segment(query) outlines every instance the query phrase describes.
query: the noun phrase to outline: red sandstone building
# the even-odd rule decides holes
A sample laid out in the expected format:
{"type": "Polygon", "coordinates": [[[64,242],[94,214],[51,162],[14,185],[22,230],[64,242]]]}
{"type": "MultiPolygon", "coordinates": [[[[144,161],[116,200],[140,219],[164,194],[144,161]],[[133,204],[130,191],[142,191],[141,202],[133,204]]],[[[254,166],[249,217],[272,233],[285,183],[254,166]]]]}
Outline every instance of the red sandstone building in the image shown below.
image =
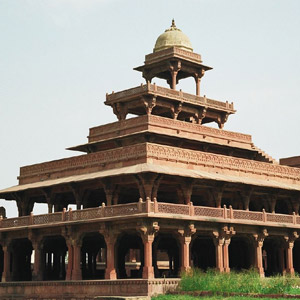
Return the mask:
{"type": "MultiPolygon", "coordinates": [[[[20,168],[19,185],[0,191],[0,198],[16,201],[19,213],[18,218],[0,219],[0,270],[2,279],[0,290],[3,299],[12,295],[21,295],[26,299],[38,294],[42,297],[77,297],[103,295],[146,295],[164,291],[168,288],[176,286],[180,272],[195,267],[203,269],[215,268],[221,272],[227,272],[255,267],[262,276],[300,272],[300,243],[297,239],[300,228],[299,206],[300,202],[300,169],[281,165],[254,145],[250,135],[223,130],[229,116],[235,113],[233,103],[223,102],[201,96],[200,83],[204,73],[212,68],[203,64],[200,55],[194,52],[188,38],[174,24],[157,39],[153,53],[146,55],[144,65],[136,68],[145,79],[147,83],[134,88],[106,95],[105,104],[111,106],[119,121],[89,129],[88,143],[68,148],[85,153],[78,156],[24,167],[20,168]],[[192,95],[176,89],[178,81],[188,77],[195,78],[196,94],[192,95]],[[49,213],[42,215],[32,215],[34,203],[48,203],[49,213]],[[151,83],[154,77],[165,79],[171,88],[161,87],[151,83]],[[216,122],[219,129],[203,125],[216,122]],[[69,204],[76,204],[77,210],[68,209],[69,204]],[[132,118],[126,118],[129,113],[137,116],[132,118]]],[[[299,166],[295,163],[283,160],[282,163],[299,166]]]]}

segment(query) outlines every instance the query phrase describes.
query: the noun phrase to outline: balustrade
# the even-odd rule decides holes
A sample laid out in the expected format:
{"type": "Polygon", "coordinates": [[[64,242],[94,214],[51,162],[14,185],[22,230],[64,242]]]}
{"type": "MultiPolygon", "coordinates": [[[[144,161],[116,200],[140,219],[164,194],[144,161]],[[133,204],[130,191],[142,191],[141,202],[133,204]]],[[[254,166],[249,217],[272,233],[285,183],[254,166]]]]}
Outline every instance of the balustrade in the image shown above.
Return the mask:
{"type": "Polygon", "coordinates": [[[201,221],[213,221],[217,222],[225,219],[234,223],[249,221],[253,224],[268,223],[268,226],[278,226],[278,224],[300,228],[300,216],[272,213],[241,210],[232,209],[232,207],[226,208],[226,206],[219,208],[200,206],[195,206],[191,203],[187,205],[183,204],[164,203],[156,201],[140,202],[125,204],[121,204],[109,206],[105,206],[104,203],[99,207],[77,210],[72,210],[47,214],[37,215],[33,215],[22,217],[4,219],[0,218],[0,231],[11,228],[44,225],[56,223],[66,223],[76,221],[82,221],[97,220],[102,218],[117,217],[121,217],[130,215],[147,214],[153,215],[158,214],[167,214],[172,215],[175,219],[177,214],[181,220],[184,216],[201,221]]]}

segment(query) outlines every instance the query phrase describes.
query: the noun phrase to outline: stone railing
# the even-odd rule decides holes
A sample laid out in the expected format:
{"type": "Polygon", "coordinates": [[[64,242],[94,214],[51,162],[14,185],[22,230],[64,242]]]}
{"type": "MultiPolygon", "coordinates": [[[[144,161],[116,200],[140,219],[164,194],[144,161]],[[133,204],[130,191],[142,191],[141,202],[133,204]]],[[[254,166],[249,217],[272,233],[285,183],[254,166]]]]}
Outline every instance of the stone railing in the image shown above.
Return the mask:
{"type": "Polygon", "coordinates": [[[114,217],[118,218],[139,215],[152,217],[153,216],[170,216],[176,220],[176,216],[181,219],[187,218],[200,221],[242,223],[249,222],[253,225],[278,226],[287,226],[300,228],[300,216],[294,214],[290,215],[272,213],[260,212],[241,210],[236,210],[229,207],[218,208],[201,206],[195,206],[191,203],[187,205],[181,204],[164,203],[156,201],[153,202],[149,201],[144,202],[140,201],[135,203],[124,204],[109,206],[105,206],[104,204],[100,207],[78,210],[72,210],[59,212],[50,214],[36,215],[32,214],[28,216],[15,218],[4,219],[0,219],[0,231],[11,228],[15,228],[31,226],[52,225],[56,223],[69,223],[81,221],[99,221],[114,217]]]}
{"type": "Polygon", "coordinates": [[[126,101],[132,98],[133,96],[136,97],[145,93],[151,94],[165,98],[169,98],[177,100],[184,103],[189,103],[194,105],[207,107],[209,108],[213,108],[230,111],[232,113],[234,113],[234,107],[233,103],[223,102],[187,93],[183,92],[180,90],[175,90],[163,87],[148,83],[149,84],[142,84],[141,86],[110,94],[106,94],[106,100],[105,104],[110,105],[117,102],[122,101],[126,101]]]}

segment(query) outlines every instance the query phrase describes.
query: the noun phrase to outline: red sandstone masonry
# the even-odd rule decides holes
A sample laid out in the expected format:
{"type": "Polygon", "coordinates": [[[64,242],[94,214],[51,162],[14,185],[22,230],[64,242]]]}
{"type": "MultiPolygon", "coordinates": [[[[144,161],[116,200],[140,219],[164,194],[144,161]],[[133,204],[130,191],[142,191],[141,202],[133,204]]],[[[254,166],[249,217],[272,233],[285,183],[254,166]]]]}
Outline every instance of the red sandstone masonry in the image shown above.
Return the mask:
{"type": "Polygon", "coordinates": [[[53,224],[62,225],[75,223],[79,221],[96,222],[106,221],[117,217],[119,221],[122,218],[128,218],[129,216],[144,217],[167,217],[192,220],[197,221],[205,221],[209,222],[213,220],[220,223],[226,222],[238,224],[244,224],[259,225],[275,227],[281,227],[300,228],[300,216],[269,213],[264,212],[257,212],[241,210],[236,210],[231,207],[216,208],[210,207],[188,205],[154,202],[142,202],[108,206],[102,206],[102,207],[70,211],[39,215],[34,216],[33,213],[29,216],[14,218],[0,219],[0,233],[12,228],[21,229],[28,226],[32,226],[35,228],[46,225],[51,227],[53,224]]]}
{"type": "Polygon", "coordinates": [[[205,106],[205,107],[223,111],[225,109],[232,113],[235,112],[233,103],[223,102],[194,95],[175,90],[170,89],[158,86],[154,84],[141,85],[141,86],[129,89],[119,92],[108,94],[106,96],[106,100],[105,105],[111,105],[119,101],[125,102],[133,98],[139,97],[146,93],[161,97],[179,100],[183,103],[186,103],[198,106],[201,105],[205,106]]]}
{"type": "Polygon", "coordinates": [[[205,126],[162,117],[153,115],[146,115],[138,117],[120,121],[105,125],[90,128],[89,138],[89,142],[93,142],[117,137],[125,134],[129,134],[143,130],[157,128],[174,132],[179,136],[181,136],[185,133],[195,135],[195,138],[199,138],[199,140],[203,140],[211,138],[224,141],[227,145],[231,143],[237,143],[244,147],[250,148],[252,145],[252,140],[251,135],[217,129],[205,126]]]}
{"type": "Polygon", "coordinates": [[[154,279],[150,280],[142,279],[129,279],[125,280],[118,280],[68,281],[27,282],[14,282],[0,283],[0,300],[8,300],[20,299],[25,300],[34,299],[38,300],[59,299],[94,299],[98,296],[120,295],[123,296],[151,296],[175,290],[180,280],[178,279],[154,279]]]}
{"type": "Polygon", "coordinates": [[[111,150],[98,152],[40,164],[20,168],[20,184],[30,183],[45,180],[65,177],[75,175],[83,174],[120,167],[146,162],[155,163],[178,168],[186,168],[206,171],[213,174],[219,172],[227,175],[240,176],[244,174],[250,177],[275,180],[280,177],[282,181],[292,184],[300,183],[300,169],[284,166],[221,155],[198,151],[190,150],[174,147],[149,143],[138,144],[138,145],[123,147],[111,150]]]}

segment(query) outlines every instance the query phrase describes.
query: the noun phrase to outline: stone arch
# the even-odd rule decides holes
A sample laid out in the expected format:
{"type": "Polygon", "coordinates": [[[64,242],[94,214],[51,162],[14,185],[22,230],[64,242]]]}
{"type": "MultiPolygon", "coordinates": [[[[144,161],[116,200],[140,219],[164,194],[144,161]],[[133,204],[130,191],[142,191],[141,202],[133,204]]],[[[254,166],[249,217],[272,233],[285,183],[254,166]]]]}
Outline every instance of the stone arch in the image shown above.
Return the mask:
{"type": "Polygon", "coordinates": [[[192,240],[191,245],[191,254],[192,266],[196,268],[203,269],[201,270],[205,271],[210,268],[215,268],[216,266],[216,261],[215,246],[212,237],[197,234],[192,240]]]}
{"type": "Polygon", "coordinates": [[[10,259],[11,277],[12,281],[32,281],[32,275],[31,260],[32,250],[33,250],[31,241],[27,238],[21,238],[19,239],[15,239],[11,241],[10,248],[11,254],[10,259]]]}
{"type": "Polygon", "coordinates": [[[233,236],[229,245],[229,266],[231,270],[235,270],[239,271],[245,269],[249,269],[256,263],[254,262],[255,256],[254,258],[255,251],[253,241],[252,241],[248,238],[244,236],[233,236]]]}
{"type": "Polygon", "coordinates": [[[82,271],[82,279],[104,279],[105,275],[106,261],[106,244],[104,238],[101,234],[96,232],[91,232],[93,233],[88,233],[82,237],[81,257],[82,271]]]}
{"type": "Polygon", "coordinates": [[[155,238],[153,244],[153,261],[155,277],[157,278],[166,277],[178,277],[180,272],[180,244],[177,238],[171,234],[165,233],[159,233],[155,238]]]}
{"type": "Polygon", "coordinates": [[[65,263],[67,252],[67,247],[65,239],[63,236],[58,235],[56,236],[48,236],[43,239],[42,256],[43,280],[64,280],[66,276],[66,270],[65,263]]]}
{"type": "Polygon", "coordinates": [[[118,238],[116,244],[116,270],[118,279],[131,278],[142,278],[142,274],[144,262],[144,248],[142,239],[138,233],[122,233],[118,238]]]}

